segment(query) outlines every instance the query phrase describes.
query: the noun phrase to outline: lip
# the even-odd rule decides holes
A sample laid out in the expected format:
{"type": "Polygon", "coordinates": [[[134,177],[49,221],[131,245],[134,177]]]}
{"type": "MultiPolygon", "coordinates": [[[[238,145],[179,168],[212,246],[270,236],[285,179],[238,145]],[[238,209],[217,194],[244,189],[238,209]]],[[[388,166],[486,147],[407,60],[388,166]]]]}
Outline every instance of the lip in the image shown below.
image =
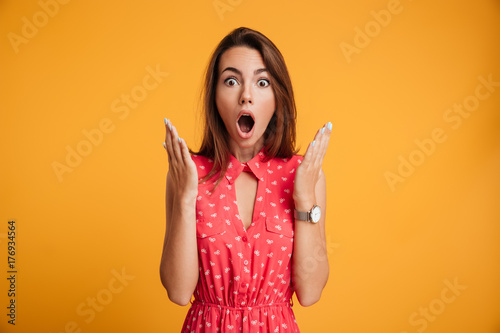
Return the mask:
{"type": "Polygon", "coordinates": [[[251,138],[255,129],[256,125],[255,117],[251,110],[241,110],[238,114],[236,120],[236,125],[237,131],[239,135],[242,139],[246,139],[251,138]],[[238,121],[242,115],[247,115],[251,116],[254,122],[254,124],[252,128],[249,132],[246,133],[241,131],[238,121]]]}

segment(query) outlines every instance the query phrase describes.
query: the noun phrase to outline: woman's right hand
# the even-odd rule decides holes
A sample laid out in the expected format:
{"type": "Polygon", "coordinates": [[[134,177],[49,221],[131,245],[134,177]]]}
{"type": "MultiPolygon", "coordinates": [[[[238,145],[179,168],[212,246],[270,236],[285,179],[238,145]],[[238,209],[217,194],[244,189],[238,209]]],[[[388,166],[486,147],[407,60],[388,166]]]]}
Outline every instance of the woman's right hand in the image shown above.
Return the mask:
{"type": "Polygon", "coordinates": [[[171,121],[165,118],[165,123],[166,133],[164,145],[168,155],[169,170],[168,175],[169,180],[173,182],[171,185],[174,190],[175,188],[176,197],[180,199],[183,202],[194,202],[198,192],[198,176],[196,166],[190,155],[186,142],[179,137],[176,128],[172,125],[171,121]]]}

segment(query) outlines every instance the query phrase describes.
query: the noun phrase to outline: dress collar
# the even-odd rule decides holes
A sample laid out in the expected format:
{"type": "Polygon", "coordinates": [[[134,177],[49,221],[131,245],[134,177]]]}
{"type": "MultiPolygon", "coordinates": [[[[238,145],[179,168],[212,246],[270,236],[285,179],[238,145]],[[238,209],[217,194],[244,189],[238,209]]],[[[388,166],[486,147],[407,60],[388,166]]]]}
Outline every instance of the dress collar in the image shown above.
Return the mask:
{"type": "Polygon", "coordinates": [[[263,147],[260,152],[250,160],[244,164],[238,160],[230,153],[230,158],[228,168],[225,176],[228,180],[231,185],[235,180],[247,166],[253,174],[260,180],[264,180],[265,171],[265,167],[262,162],[265,156],[264,149],[263,147]]]}

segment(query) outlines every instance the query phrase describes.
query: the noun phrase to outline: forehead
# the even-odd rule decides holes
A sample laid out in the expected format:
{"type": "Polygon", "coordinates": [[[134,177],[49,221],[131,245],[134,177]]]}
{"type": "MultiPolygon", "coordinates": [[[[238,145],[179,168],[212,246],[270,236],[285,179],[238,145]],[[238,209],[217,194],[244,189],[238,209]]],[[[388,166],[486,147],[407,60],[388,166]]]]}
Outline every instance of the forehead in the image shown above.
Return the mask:
{"type": "Polygon", "coordinates": [[[219,73],[227,67],[233,67],[243,72],[246,70],[253,72],[256,69],[265,68],[262,58],[260,54],[257,50],[246,47],[237,46],[239,47],[233,47],[229,49],[223,53],[220,59],[219,68],[219,73]]]}

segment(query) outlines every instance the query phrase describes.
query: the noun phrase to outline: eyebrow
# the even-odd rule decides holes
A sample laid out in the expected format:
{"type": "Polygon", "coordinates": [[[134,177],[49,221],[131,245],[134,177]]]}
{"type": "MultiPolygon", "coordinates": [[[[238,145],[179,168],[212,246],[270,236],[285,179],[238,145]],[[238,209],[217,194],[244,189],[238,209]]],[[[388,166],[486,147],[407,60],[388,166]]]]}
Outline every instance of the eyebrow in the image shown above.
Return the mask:
{"type": "MultiPolygon", "coordinates": [[[[241,71],[233,67],[226,67],[221,73],[221,74],[226,71],[231,71],[241,76],[242,75],[241,71]]],[[[254,75],[257,75],[263,72],[267,72],[267,69],[265,68],[261,68],[254,71],[254,75]]]]}

